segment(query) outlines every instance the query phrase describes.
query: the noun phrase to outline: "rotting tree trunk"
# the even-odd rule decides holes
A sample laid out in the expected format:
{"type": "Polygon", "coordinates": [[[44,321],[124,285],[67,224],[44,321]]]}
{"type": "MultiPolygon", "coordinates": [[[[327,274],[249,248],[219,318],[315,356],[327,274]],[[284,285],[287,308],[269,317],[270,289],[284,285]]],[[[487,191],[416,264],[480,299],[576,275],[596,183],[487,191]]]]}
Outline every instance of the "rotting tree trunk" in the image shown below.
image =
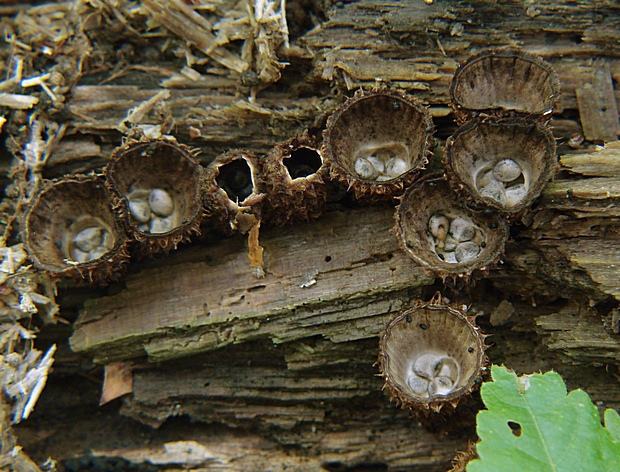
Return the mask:
{"type": "MultiPolygon", "coordinates": [[[[70,340],[72,350],[102,364],[131,361],[134,393],[124,398],[121,413],[160,430],[146,430],[105,409],[96,417],[89,416],[93,395],[80,394],[63,383],[66,378],[81,386],[75,355],[61,351],[56,363],[59,379],[50,381],[33,422],[19,428],[20,439],[36,458],[51,456],[61,460],[90,453],[100,460],[116,457],[132,462],[239,470],[340,470],[363,463],[398,470],[446,470],[456,449],[464,449],[472,434],[476,401],[451,418],[425,421],[424,427],[388,402],[375,368],[377,337],[391,314],[442,287],[399,252],[392,233],[393,206],[360,206],[354,209],[337,207],[315,222],[260,233],[265,252],[265,278],[256,278],[250,269],[243,239],[201,240],[157,260],[133,261],[129,275],[105,293],[63,289],[65,314],[80,308],[70,340]],[[65,408],[82,412],[78,420],[46,418],[45,411],[58,412],[65,408]],[[171,418],[184,415],[209,426],[197,427],[171,418]]],[[[182,63],[165,63],[126,75],[124,85],[79,82],[66,105],[72,116],[66,133],[48,162],[46,176],[100,168],[121,138],[118,128],[129,110],[168,87],[171,93],[153,123],[170,116],[174,121],[172,132],[180,141],[202,149],[203,164],[228,148],[245,147],[260,153],[303,129],[320,130],[327,114],[343,101],[342,91],[383,82],[409,91],[429,105],[436,121],[439,146],[431,166],[437,167],[443,140],[454,131],[447,90],[456,65],[478,47],[513,45],[544,56],[558,71],[562,84],[562,108],[551,121],[559,142],[563,169],[525,220],[516,224],[502,263],[488,278],[458,292],[445,291],[449,299],[486,314],[477,319],[485,332],[493,334],[489,358],[521,372],[556,369],[572,388],[583,387],[600,406],[620,408],[619,364],[620,236],[620,146],[572,150],[563,145],[577,133],[592,142],[610,141],[618,135],[618,91],[612,88],[620,79],[620,8],[613,2],[472,2],[442,1],[429,5],[417,0],[339,4],[328,10],[327,20],[279,53],[289,64],[280,83],[261,92],[253,104],[236,95],[237,78],[204,74],[198,82],[169,77],[182,63]]]]}

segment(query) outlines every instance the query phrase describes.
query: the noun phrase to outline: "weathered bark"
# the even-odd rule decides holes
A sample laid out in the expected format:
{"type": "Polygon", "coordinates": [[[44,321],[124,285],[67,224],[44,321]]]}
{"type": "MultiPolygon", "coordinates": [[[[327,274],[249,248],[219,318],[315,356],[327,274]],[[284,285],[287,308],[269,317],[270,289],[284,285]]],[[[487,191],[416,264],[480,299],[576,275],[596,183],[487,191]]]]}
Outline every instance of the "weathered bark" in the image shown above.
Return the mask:
{"type": "MultiPolygon", "coordinates": [[[[135,463],[187,464],[197,470],[216,466],[230,470],[342,470],[362,463],[400,470],[445,470],[456,449],[463,450],[472,437],[476,399],[451,417],[424,421],[424,427],[388,402],[375,368],[377,337],[390,315],[443,287],[400,252],[392,232],[394,207],[358,205],[354,208],[335,206],[318,221],[278,230],[264,228],[259,241],[265,249],[265,278],[258,278],[250,267],[244,240],[203,238],[164,257],[132,262],[129,275],[105,292],[63,288],[63,314],[80,309],[70,340],[72,351],[101,363],[133,361],[133,393],[123,400],[122,413],[161,430],[147,432],[106,410],[106,418],[92,419],[93,406],[81,405],[79,419],[51,423],[44,411],[80,403],[63,394],[62,380],[85,374],[74,354],[61,351],[56,366],[60,380],[48,387],[36,413],[51,437],[47,447],[28,423],[18,429],[31,456],[67,460],[72,456],[120,457],[135,463]],[[100,444],[81,438],[73,449],[53,435],[61,431],[91,431],[90,421],[99,421],[107,434],[92,435],[100,444]],[[177,415],[210,424],[201,429],[173,419],[177,415]],[[140,433],[150,440],[121,442],[140,433]]],[[[442,143],[454,130],[447,89],[456,66],[473,51],[488,46],[513,45],[544,56],[558,70],[562,84],[562,106],[551,122],[560,147],[562,170],[524,221],[515,223],[502,263],[487,278],[458,291],[443,291],[453,301],[485,314],[477,319],[483,330],[493,335],[489,358],[521,372],[556,369],[572,388],[583,387],[600,406],[619,408],[618,365],[620,358],[618,317],[620,250],[620,147],[570,149],[564,144],[577,133],[596,143],[616,137],[619,91],[611,86],[620,79],[620,9],[615,2],[475,2],[363,1],[333,6],[327,20],[280,51],[280,59],[290,62],[279,83],[261,92],[253,104],[238,94],[239,76],[202,74],[198,82],[172,75],[184,65],[180,61],[137,65],[124,80],[132,85],[100,84],[86,76],[67,99],[68,129],[46,165],[46,176],[101,168],[120,141],[122,124],[128,111],[166,88],[171,96],[144,120],[155,125],[173,119],[172,133],[182,142],[201,149],[203,165],[228,148],[245,147],[259,153],[307,128],[319,133],[329,112],[342,102],[347,90],[375,85],[377,80],[409,91],[429,105],[436,121],[438,146],[431,167],[438,169],[442,143]]]]}
{"type": "MultiPolygon", "coordinates": [[[[330,212],[319,221],[288,228],[283,231],[264,231],[260,240],[266,251],[265,278],[258,278],[251,269],[243,241],[235,239],[190,247],[138,273],[126,277],[126,288],[113,296],[87,300],[70,342],[75,351],[92,353],[99,362],[108,362],[146,355],[156,361],[195,354],[235,343],[264,338],[280,343],[320,335],[335,342],[344,342],[376,336],[390,313],[399,310],[434,281],[400,251],[390,230],[393,223],[393,208],[388,205],[354,210],[330,212]]],[[[563,161],[575,172],[580,171],[580,163],[588,166],[583,172],[607,177],[561,178],[549,185],[536,211],[526,217],[528,224],[507,247],[506,258],[490,278],[500,287],[505,284],[528,300],[541,295],[549,299],[561,297],[567,288],[575,289],[596,302],[620,296],[620,286],[613,267],[620,262],[616,206],[618,180],[613,174],[614,163],[620,156],[620,147],[609,146],[605,152],[565,157],[563,161]],[[552,280],[563,285],[548,286],[552,280]]]]}

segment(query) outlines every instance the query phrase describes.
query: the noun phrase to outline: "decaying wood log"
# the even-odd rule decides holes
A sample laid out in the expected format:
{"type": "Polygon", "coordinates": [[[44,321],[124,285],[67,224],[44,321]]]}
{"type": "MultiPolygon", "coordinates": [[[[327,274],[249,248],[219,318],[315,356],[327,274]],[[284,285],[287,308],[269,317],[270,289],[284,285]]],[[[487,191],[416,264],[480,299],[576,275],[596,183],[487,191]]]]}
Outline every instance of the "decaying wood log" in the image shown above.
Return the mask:
{"type": "MultiPolygon", "coordinates": [[[[60,348],[52,377],[32,419],[16,428],[25,450],[40,462],[50,455],[72,471],[139,464],[143,467],[242,470],[341,470],[364,465],[380,470],[446,471],[452,456],[474,438],[474,414],[481,404],[476,397],[450,417],[419,421],[390,403],[376,374],[377,337],[392,314],[440,289],[454,303],[469,305],[492,343],[489,358],[524,373],[555,368],[572,388],[584,388],[600,407],[620,408],[620,340],[618,319],[620,250],[620,147],[616,142],[599,149],[593,145],[617,139],[620,68],[620,7],[613,1],[474,2],[405,0],[361,1],[322,6],[317,2],[288,2],[289,12],[310,11],[290,29],[301,32],[277,53],[288,64],[272,86],[247,73],[237,73],[186,44],[183,29],[150,34],[121,1],[95,11],[82,2],[74,13],[90,24],[91,66],[68,90],[62,104],[36,112],[67,124],[44,168],[46,178],[73,172],[100,171],[130,126],[129,112],[164,91],[138,123],[146,134],[156,128],[201,151],[200,160],[205,165],[223,151],[241,146],[263,155],[276,143],[306,129],[319,135],[329,114],[356,88],[382,84],[409,91],[430,107],[436,124],[437,149],[429,167],[440,170],[442,145],[455,128],[447,91],[456,66],[473,52],[488,46],[516,46],[543,56],[556,68],[562,83],[562,105],[551,121],[561,156],[561,170],[530,213],[513,225],[505,256],[487,278],[458,290],[446,288],[402,254],[392,233],[394,205],[336,204],[320,220],[276,230],[264,225],[259,240],[265,249],[264,278],[251,269],[244,238],[217,239],[208,234],[166,256],[133,261],[127,276],[105,290],[60,286],[61,315],[74,322],[72,333],[41,335],[42,343],[69,340],[72,351],[60,348]],[[88,379],[102,371],[84,358],[105,365],[128,360],[132,373],[133,393],[97,410],[99,384],[88,379]],[[100,58],[116,57],[120,65],[109,69],[100,58]],[[183,69],[195,58],[193,72],[183,69]]],[[[15,110],[4,125],[8,148],[17,154],[28,138],[28,114],[15,110]]],[[[251,47],[236,48],[223,45],[245,59],[251,47]]],[[[29,9],[7,7],[11,14],[29,9]]]]}
{"type": "MultiPolygon", "coordinates": [[[[264,231],[260,240],[266,251],[265,278],[257,278],[250,268],[244,241],[235,239],[188,247],[126,278],[126,288],[111,296],[87,300],[70,342],[74,351],[89,353],[102,363],[144,357],[159,362],[181,357],[153,368],[139,360],[134,373],[133,395],[125,401],[123,413],[155,426],[172,416],[187,415],[194,419],[231,425],[304,430],[311,424],[328,424],[325,404],[348,411],[357,402],[367,411],[382,411],[381,383],[375,376],[376,337],[391,314],[423,295],[433,281],[400,253],[391,230],[394,209],[389,205],[328,213],[318,221],[277,231],[264,231]],[[232,360],[233,352],[243,359],[232,360]]],[[[522,372],[553,368],[562,373],[572,387],[582,387],[606,408],[620,405],[616,366],[620,357],[620,339],[611,328],[612,308],[620,295],[615,267],[620,263],[620,242],[617,238],[616,194],[612,190],[617,178],[610,169],[619,156],[620,147],[615,145],[589,154],[563,156],[565,167],[588,175],[577,180],[567,175],[550,184],[535,212],[527,217],[528,223],[509,244],[502,264],[483,282],[454,296],[457,301],[473,304],[473,308],[489,313],[506,297],[514,302],[514,313],[500,326],[490,325],[486,317],[479,318],[486,332],[493,333],[494,347],[488,352],[493,362],[504,363],[522,372]]],[[[374,459],[397,468],[399,463],[386,455],[374,459]]],[[[389,415],[377,424],[393,422],[389,415]]],[[[320,449],[318,442],[307,446],[320,449]]]]}
{"type": "Polygon", "coordinates": [[[88,301],[71,342],[75,352],[93,352],[102,363],[149,354],[159,361],[209,350],[229,344],[265,337],[279,343],[320,335],[335,341],[346,341],[375,336],[386,321],[385,315],[402,308],[417,292],[402,300],[393,293],[406,292],[434,281],[400,251],[390,230],[393,225],[393,207],[383,207],[352,211],[331,213],[319,221],[276,231],[263,231],[260,244],[265,248],[264,277],[257,277],[250,266],[245,246],[240,238],[203,246],[197,245],[180,252],[181,262],[174,262],[176,255],[171,255],[163,265],[126,279],[127,289],[112,297],[88,301]]]}
{"type": "MultiPolygon", "coordinates": [[[[399,309],[411,299],[400,300],[403,292],[432,284],[432,280],[400,251],[390,230],[393,224],[393,207],[380,206],[342,212],[331,212],[319,221],[288,228],[284,231],[264,231],[260,240],[266,251],[265,278],[259,278],[252,272],[242,240],[227,240],[205,246],[194,246],[171,256],[138,274],[129,275],[126,280],[127,288],[110,297],[88,300],[76,324],[71,343],[74,351],[92,353],[101,363],[146,355],[157,361],[192,354],[251,339],[264,337],[280,343],[317,335],[339,342],[375,336],[386,315],[399,309]]],[[[617,177],[591,177],[578,180],[570,178],[556,179],[546,191],[537,210],[527,217],[531,223],[508,248],[504,264],[493,272],[493,280],[538,276],[540,281],[562,281],[564,286],[578,288],[597,302],[610,297],[620,297],[620,286],[613,267],[620,262],[620,242],[611,237],[617,233],[617,177]],[[548,262],[549,270],[542,266],[533,272],[528,256],[548,262]],[[588,277],[574,277],[576,266],[588,277]]],[[[575,173],[581,161],[589,164],[586,173],[611,175],[613,167],[606,164],[620,158],[620,147],[610,146],[606,150],[578,156],[565,156],[575,173]]],[[[539,289],[525,284],[531,295],[561,296],[562,289],[556,292],[544,286],[539,289]]]]}

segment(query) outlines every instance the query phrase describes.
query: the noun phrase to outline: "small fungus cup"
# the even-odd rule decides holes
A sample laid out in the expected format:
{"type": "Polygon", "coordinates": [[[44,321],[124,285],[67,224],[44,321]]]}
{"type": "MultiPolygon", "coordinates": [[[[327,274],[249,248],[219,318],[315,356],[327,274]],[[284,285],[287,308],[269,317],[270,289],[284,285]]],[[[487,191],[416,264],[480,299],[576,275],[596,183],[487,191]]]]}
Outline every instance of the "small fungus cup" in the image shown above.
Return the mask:
{"type": "Polygon", "coordinates": [[[379,355],[378,362],[382,376],[391,396],[404,408],[412,409],[420,413],[438,412],[445,406],[454,409],[460,401],[472,392],[478,385],[488,362],[485,352],[484,336],[475,325],[473,317],[469,317],[462,311],[444,304],[436,299],[428,303],[419,301],[411,308],[399,313],[390,320],[380,338],[379,355]]]}
{"type": "Polygon", "coordinates": [[[485,50],[467,59],[455,72],[450,87],[450,98],[455,110],[462,120],[470,118],[476,114],[502,115],[513,114],[542,118],[549,118],[558,104],[560,97],[560,80],[557,73],[549,63],[539,57],[521,50],[509,49],[491,49],[485,50]]]}
{"type": "Polygon", "coordinates": [[[325,183],[329,176],[316,139],[310,136],[306,132],[276,145],[261,161],[262,166],[261,179],[267,196],[262,214],[264,221],[276,226],[282,226],[286,224],[318,218],[323,212],[327,197],[327,191],[325,183]]]}
{"type": "Polygon", "coordinates": [[[558,75],[550,64],[539,57],[520,50],[508,48],[485,50],[471,57],[458,67],[451,82],[450,95],[453,107],[462,122],[478,114],[497,115],[504,116],[511,114],[543,119],[548,119],[558,104],[560,95],[560,81],[558,75]]]}
{"type": "Polygon", "coordinates": [[[429,110],[412,97],[400,92],[384,90],[360,91],[338,108],[328,120],[322,148],[322,152],[330,167],[331,176],[353,190],[356,198],[364,198],[393,197],[401,194],[404,188],[411,184],[427,164],[432,144],[433,123],[429,110]]]}
{"type": "Polygon", "coordinates": [[[396,211],[396,221],[395,232],[400,246],[411,259],[432,274],[456,285],[467,281],[474,275],[484,275],[499,259],[503,252],[508,233],[506,225],[496,212],[475,212],[465,206],[458,203],[446,179],[437,173],[424,177],[407,189],[396,211]]]}
{"type": "Polygon", "coordinates": [[[122,220],[128,232],[141,245],[140,252],[153,252],[166,251],[176,247],[182,241],[189,240],[192,233],[198,233],[203,214],[201,201],[203,169],[193,157],[189,148],[170,141],[158,140],[150,141],[131,142],[118,148],[114,152],[106,169],[107,182],[116,207],[122,215],[122,220]]]}
{"type": "Polygon", "coordinates": [[[260,187],[260,168],[258,158],[254,153],[243,149],[235,149],[218,156],[208,165],[205,175],[205,191],[203,195],[203,203],[206,216],[206,222],[211,228],[226,234],[237,232],[246,233],[260,221],[261,209],[266,195],[260,187]]]}
{"type": "Polygon", "coordinates": [[[55,277],[65,277],[104,284],[120,275],[128,262],[127,239],[117,215],[113,210],[104,182],[100,178],[88,176],[71,176],[60,180],[48,182],[36,196],[25,218],[24,240],[27,251],[35,266],[55,277]]]}
{"type": "Polygon", "coordinates": [[[473,120],[460,127],[447,141],[444,151],[444,160],[447,172],[453,184],[478,205],[493,208],[506,215],[519,215],[529,208],[533,202],[542,192],[557,168],[556,147],[555,140],[547,127],[535,121],[514,120],[473,120]]]}

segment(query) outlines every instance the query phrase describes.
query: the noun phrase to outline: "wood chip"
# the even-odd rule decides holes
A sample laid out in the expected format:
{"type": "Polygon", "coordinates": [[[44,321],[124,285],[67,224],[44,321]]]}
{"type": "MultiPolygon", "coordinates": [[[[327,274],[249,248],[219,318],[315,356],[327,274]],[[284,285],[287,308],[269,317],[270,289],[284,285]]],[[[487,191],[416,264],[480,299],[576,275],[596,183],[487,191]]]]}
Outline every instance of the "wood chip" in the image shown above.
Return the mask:
{"type": "Polygon", "coordinates": [[[122,396],[133,392],[133,362],[118,362],[105,366],[104,383],[102,393],[100,400],[100,406],[122,396]]]}
{"type": "Polygon", "coordinates": [[[493,326],[500,326],[506,324],[514,313],[515,309],[511,303],[506,300],[502,300],[498,306],[492,312],[490,317],[490,321],[493,326]]]}

